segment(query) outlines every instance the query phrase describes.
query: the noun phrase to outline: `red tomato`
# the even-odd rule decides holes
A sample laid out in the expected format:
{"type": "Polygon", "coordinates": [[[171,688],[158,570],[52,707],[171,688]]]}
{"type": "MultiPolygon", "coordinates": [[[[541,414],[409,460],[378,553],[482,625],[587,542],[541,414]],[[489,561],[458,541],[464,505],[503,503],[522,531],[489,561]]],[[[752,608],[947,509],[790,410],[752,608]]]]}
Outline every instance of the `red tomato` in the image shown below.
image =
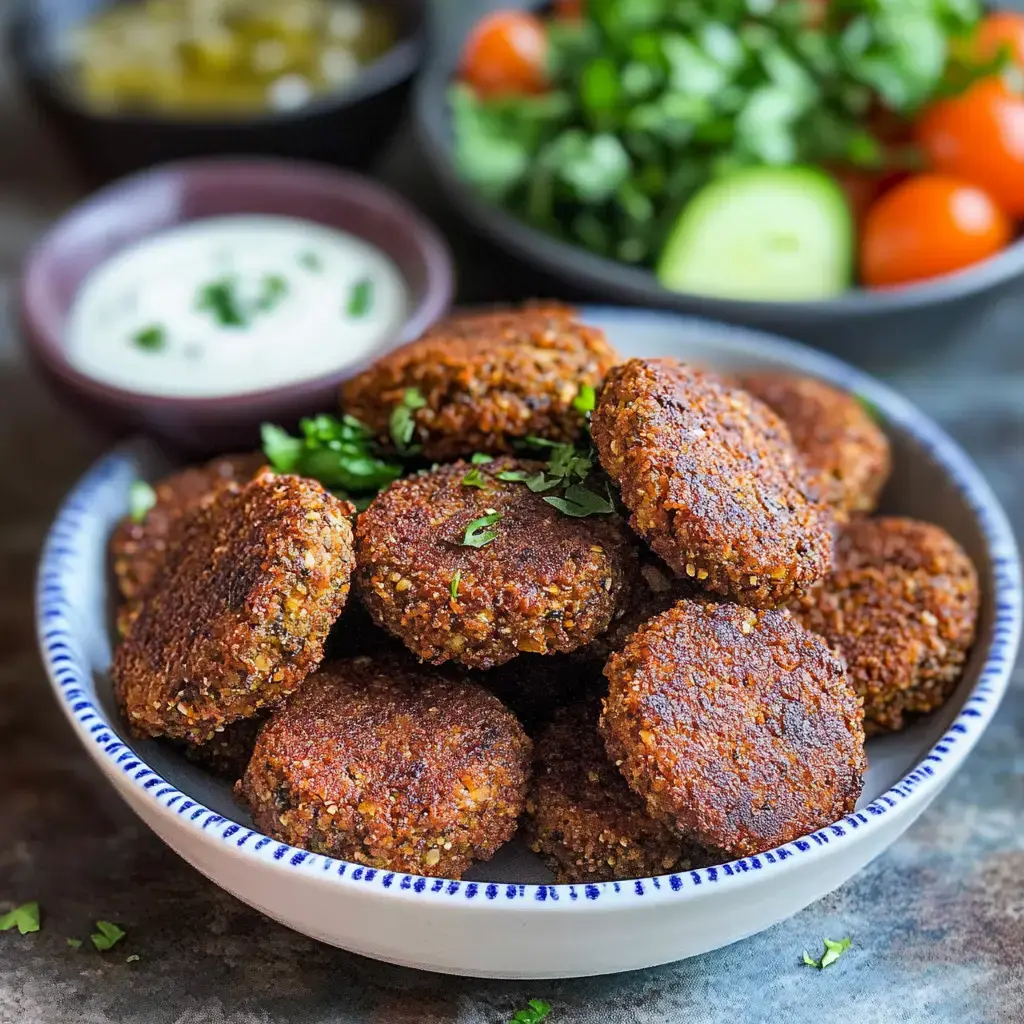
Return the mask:
{"type": "Polygon", "coordinates": [[[861,236],[859,261],[862,282],[869,287],[883,287],[917,281],[951,272],[988,258],[1006,246],[1012,237],[1012,226],[1008,218],[984,191],[963,181],[937,174],[923,174],[908,179],[878,200],[868,213],[861,236]]]}
{"type": "Polygon", "coordinates": [[[933,170],[969,181],[986,190],[1010,216],[1024,216],[1024,99],[1010,91],[1001,80],[992,78],[977,82],[960,96],[938,102],[923,113],[915,127],[915,137],[933,170]]]}
{"type": "Polygon", "coordinates": [[[975,36],[973,48],[976,56],[983,60],[991,59],[997,56],[1003,48],[1008,49],[1012,59],[1016,64],[1024,65],[1024,14],[1007,11],[990,13],[983,19],[975,36]]]}
{"type": "Polygon", "coordinates": [[[463,55],[461,75],[481,96],[491,96],[542,92],[546,86],[547,36],[542,20],[527,12],[513,11],[498,11],[481,19],[470,35],[463,55]]]}

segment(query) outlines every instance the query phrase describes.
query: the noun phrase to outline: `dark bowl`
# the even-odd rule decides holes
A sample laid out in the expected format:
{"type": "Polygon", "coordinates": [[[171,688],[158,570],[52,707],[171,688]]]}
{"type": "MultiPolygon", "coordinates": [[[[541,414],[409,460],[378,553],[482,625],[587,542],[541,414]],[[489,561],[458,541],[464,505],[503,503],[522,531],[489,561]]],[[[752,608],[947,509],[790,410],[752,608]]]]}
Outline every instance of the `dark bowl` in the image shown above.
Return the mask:
{"type": "Polygon", "coordinates": [[[56,129],[83,170],[95,180],[104,180],[165,161],[198,156],[250,153],[316,160],[352,167],[366,167],[388,142],[402,115],[412,78],[422,58],[425,30],[423,0],[378,0],[394,12],[400,36],[397,43],[340,92],[323,95],[295,110],[235,118],[181,119],[155,114],[110,114],[92,110],[77,100],[59,73],[59,39],[95,9],[110,5],[111,0],[18,0],[10,19],[8,41],[10,60],[28,95],[56,129]]]}
{"type": "Polygon", "coordinates": [[[115,182],[74,207],[44,236],[25,260],[20,283],[20,321],[29,356],[55,389],[93,421],[115,433],[142,431],[178,449],[196,454],[255,447],[263,420],[292,425],[300,416],[336,408],[338,383],[367,364],[347,362],[330,374],[279,388],[224,397],[156,397],[106,385],[80,372],[68,363],[63,344],[65,319],[84,276],[114,253],[165,228],[206,217],[237,213],[261,213],[295,217],[345,230],[375,245],[395,262],[409,289],[409,310],[402,329],[378,348],[374,355],[419,335],[449,308],[453,292],[453,271],[449,250],[434,228],[395,194],[358,175],[290,161],[247,159],[242,160],[201,160],[168,165],[115,182]]]}
{"type": "MultiPolygon", "coordinates": [[[[432,170],[449,202],[476,230],[521,260],[535,266],[567,286],[574,297],[676,310],[786,335],[835,352],[854,362],[869,356],[876,366],[889,359],[895,361],[916,349],[927,351],[968,336],[971,328],[1002,295],[1018,285],[1024,275],[1024,240],[1019,240],[998,255],[969,269],[916,285],[879,292],[855,288],[836,299],[812,302],[753,302],[674,292],[664,289],[652,272],[607,259],[540,231],[488,201],[458,175],[452,155],[452,132],[447,95],[468,33],[481,15],[496,5],[481,0],[472,0],[446,20],[415,89],[414,112],[419,139],[432,170]]],[[[516,0],[500,6],[532,10],[542,5],[516,0]]]]}

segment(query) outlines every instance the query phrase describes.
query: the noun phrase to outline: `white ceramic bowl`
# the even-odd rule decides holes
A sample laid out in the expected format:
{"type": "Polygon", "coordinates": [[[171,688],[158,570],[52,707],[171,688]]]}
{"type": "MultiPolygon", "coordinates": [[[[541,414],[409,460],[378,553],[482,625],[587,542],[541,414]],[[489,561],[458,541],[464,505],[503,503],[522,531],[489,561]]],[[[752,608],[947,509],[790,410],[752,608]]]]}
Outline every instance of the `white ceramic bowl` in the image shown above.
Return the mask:
{"type": "Polygon", "coordinates": [[[443,972],[505,978],[539,978],[590,975],[646,967],[698,954],[765,929],[840,885],[896,839],[937,795],[980,737],[1006,687],[1019,638],[1021,610],[1020,570],[1014,539],[997,501],[970,461],[937,427],[889,389],[829,357],[772,337],[673,315],[591,308],[586,318],[604,327],[623,355],[675,355],[715,367],[779,367],[822,378],[861,395],[878,409],[894,447],[895,469],[883,509],[940,523],[958,539],[978,565],[984,597],[979,638],[963,679],[947,706],[900,734],[869,742],[870,768],[859,809],[840,821],[776,850],[715,867],[629,882],[565,886],[548,884],[551,876],[526,850],[513,844],[465,881],[430,879],[357,866],[289,847],[256,832],[224,783],[211,778],[158,743],[130,739],[114,709],[108,674],[110,647],[106,545],[113,525],[124,514],[131,479],[161,471],[153,449],[143,443],[117,449],[94,466],[68,497],[52,528],[42,559],[38,589],[38,627],[42,652],[56,695],[86,748],[127,803],[178,853],[219,885],[274,919],[320,940],[379,959],[443,972]]]}

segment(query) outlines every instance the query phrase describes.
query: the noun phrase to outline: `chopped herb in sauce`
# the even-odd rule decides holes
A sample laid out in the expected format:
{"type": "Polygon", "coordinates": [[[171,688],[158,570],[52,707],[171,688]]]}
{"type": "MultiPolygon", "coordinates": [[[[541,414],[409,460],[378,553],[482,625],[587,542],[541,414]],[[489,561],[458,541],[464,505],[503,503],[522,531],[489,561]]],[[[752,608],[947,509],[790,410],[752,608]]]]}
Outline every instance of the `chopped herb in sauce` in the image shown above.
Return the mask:
{"type": "Polygon", "coordinates": [[[139,330],[132,336],[132,343],[138,348],[145,351],[154,352],[164,350],[167,342],[165,329],[161,325],[153,324],[139,330]]]}
{"type": "Polygon", "coordinates": [[[404,393],[401,403],[394,408],[389,419],[389,432],[396,446],[403,452],[409,452],[413,450],[409,447],[415,431],[415,423],[413,417],[413,412],[426,406],[426,400],[422,393],[416,388],[407,388],[404,393]]]}
{"type": "Polygon", "coordinates": [[[219,326],[230,327],[244,327],[249,324],[239,296],[236,278],[228,276],[207,283],[199,288],[196,299],[196,309],[203,312],[208,312],[219,326]]]}
{"type": "Polygon", "coordinates": [[[452,601],[456,601],[458,597],[459,588],[461,580],[461,570],[456,569],[451,581],[450,588],[450,594],[452,601]]]}
{"type": "Polygon", "coordinates": [[[484,516],[474,520],[467,525],[461,545],[476,548],[482,548],[492,541],[497,537],[497,531],[489,529],[501,520],[501,513],[489,508],[484,516]]]}
{"type": "Polygon", "coordinates": [[[92,942],[97,950],[105,951],[111,948],[125,936],[126,932],[117,925],[108,921],[98,920],[95,924],[97,931],[90,936],[92,942]]]}
{"type": "Polygon", "coordinates": [[[259,312],[267,312],[276,307],[288,293],[289,287],[287,280],[279,274],[268,274],[262,278],[260,289],[253,308],[259,312]]]}
{"type": "Polygon", "coordinates": [[[148,512],[155,504],[157,499],[156,492],[147,482],[140,480],[134,480],[130,486],[129,491],[129,514],[132,522],[139,524],[143,522],[148,512]]]}
{"type": "Polygon", "coordinates": [[[7,931],[16,927],[21,935],[37,932],[40,930],[40,910],[38,902],[33,901],[21,905],[0,916],[0,931],[7,931]]]}
{"type": "Polygon", "coordinates": [[[353,318],[362,318],[370,312],[373,304],[373,280],[364,277],[358,280],[351,288],[346,305],[346,313],[353,318]]]}
{"type": "Polygon", "coordinates": [[[824,939],[825,952],[819,960],[812,958],[804,949],[803,956],[803,963],[821,970],[835,962],[845,952],[850,948],[851,944],[850,936],[838,941],[824,939]]]}
{"type": "Polygon", "coordinates": [[[298,259],[299,264],[306,269],[312,272],[320,272],[323,268],[323,261],[319,254],[311,250],[307,250],[299,254],[298,259]]]}

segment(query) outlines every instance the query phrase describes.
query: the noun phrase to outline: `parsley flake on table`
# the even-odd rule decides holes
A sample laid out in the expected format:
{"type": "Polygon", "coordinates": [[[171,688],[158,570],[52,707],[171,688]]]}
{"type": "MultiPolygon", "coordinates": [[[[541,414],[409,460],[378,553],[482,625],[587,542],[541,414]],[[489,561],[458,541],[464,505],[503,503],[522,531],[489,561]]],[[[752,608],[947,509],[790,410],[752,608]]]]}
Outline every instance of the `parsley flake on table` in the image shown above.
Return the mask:
{"type": "Polygon", "coordinates": [[[456,569],[453,575],[450,586],[450,594],[452,601],[456,601],[458,597],[459,588],[461,580],[461,569],[456,569]]]}
{"type": "Polygon", "coordinates": [[[400,451],[407,452],[412,452],[411,443],[415,430],[415,423],[413,417],[413,412],[426,406],[427,402],[422,393],[416,388],[407,388],[403,395],[402,401],[393,409],[389,419],[389,431],[393,441],[400,451]]]}
{"type": "Polygon", "coordinates": [[[596,390],[592,385],[584,384],[580,386],[577,396],[573,399],[572,404],[574,409],[579,412],[585,414],[592,412],[596,406],[596,390]]]}
{"type": "Polygon", "coordinates": [[[479,468],[474,467],[467,472],[462,479],[460,484],[464,487],[486,488],[487,480],[479,468]]]}
{"type": "Polygon", "coordinates": [[[373,281],[368,278],[362,278],[353,284],[346,303],[346,313],[353,318],[360,319],[366,316],[372,308],[373,302],[373,281]]]}
{"type": "Polygon", "coordinates": [[[161,325],[153,324],[139,330],[132,336],[132,342],[136,348],[150,352],[162,351],[166,346],[166,331],[161,325]]]}
{"type": "Polygon", "coordinates": [[[142,523],[150,509],[155,505],[157,498],[155,490],[144,480],[134,480],[130,486],[129,491],[129,515],[132,522],[138,524],[142,523]]]}
{"type": "Polygon", "coordinates": [[[847,937],[836,942],[825,937],[824,941],[825,951],[820,960],[815,960],[804,950],[802,963],[822,970],[836,961],[845,952],[851,947],[851,938],[847,937]]]}
{"type": "Polygon", "coordinates": [[[93,944],[97,950],[105,951],[111,948],[125,936],[126,932],[117,925],[109,921],[99,920],[94,923],[97,931],[90,936],[93,944]]]}
{"type": "Polygon", "coordinates": [[[21,905],[0,916],[0,931],[7,931],[16,927],[21,935],[37,932],[40,930],[40,910],[38,902],[32,901],[21,905]]]}
{"type": "Polygon", "coordinates": [[[492,541],[497,537],[497,531],[488,529],[498,523],[502,514],[493,509],[486,509],[484,516],[474,520],[467,525],[461,545],[476,548],[482,548],[492,541]]]}
{"type": "Polygon", "coordinates": [[[551,1012],[551,1006],[545,1000],[533,999],[528,1002],[527,1007],[518,1011],[511,1019],[510,1024],[539,1024],[548,1017],[551,1012]]]}

